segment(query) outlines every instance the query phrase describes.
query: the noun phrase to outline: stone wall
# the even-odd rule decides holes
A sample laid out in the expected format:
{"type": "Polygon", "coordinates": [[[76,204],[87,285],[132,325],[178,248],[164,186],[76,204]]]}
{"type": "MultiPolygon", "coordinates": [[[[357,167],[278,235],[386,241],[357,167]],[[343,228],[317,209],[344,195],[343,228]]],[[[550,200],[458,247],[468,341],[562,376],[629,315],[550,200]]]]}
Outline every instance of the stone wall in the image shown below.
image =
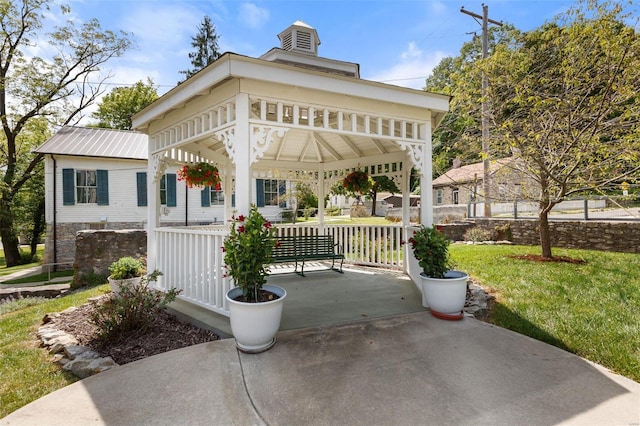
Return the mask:
{"type": "Polygon", "coordinates": [[[112,262],[122,257],[129,256],[136,258],[147,256],[147,230],[85,230],[77,233],[75,240],[75,259],[74,266],[75,272],[73,286],[75,288],[89,283],[97,276],[105,278],[109,275],[108,269],[112,262]]]}
{"type": "MultiPolygon", "coordinates": [[[[553,247],[586,249],[591,249],[618,252],[640,253],[640,222],[575,221],[550,221],[551,242],[553,247]]],[[[494,240],[507,239],[518,245],[539,245],[538,220],[487,219],[483,218],[468,219],[468,222],[474,223],[479,227],[494,232],[494,240]],[[502,230],[499,236],[497,230],[502,230]]]]}
{"type": "MultiPolygon", "coordinates": [[[[75,262],[76,244],[76,236],[78,232],[89,230],[93,227],[95,230],[105,226],[111,230],[142,229],[143,223],[114,222],[110,222],[105,225],[101,223],[58,223],[56,228],[57,246],[56,250],[55,263],[59,264],[58,269],[70,269],[75,262]]],[[[54,240],[53,224],[47,224],[45,243],[44,264],[54,263],[54,240]]]]}

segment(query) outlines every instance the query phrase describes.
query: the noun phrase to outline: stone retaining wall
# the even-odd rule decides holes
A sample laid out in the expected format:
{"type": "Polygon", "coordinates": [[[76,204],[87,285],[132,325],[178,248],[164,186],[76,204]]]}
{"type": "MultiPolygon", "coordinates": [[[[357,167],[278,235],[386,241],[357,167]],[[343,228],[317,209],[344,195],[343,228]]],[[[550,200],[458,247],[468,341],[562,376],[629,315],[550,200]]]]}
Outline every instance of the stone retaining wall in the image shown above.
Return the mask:
{"type": "MultiPolygon", "coordinates": [[[[550,221],[550,230],[552,246],[564,248],[592,249],[617,252],[640,253],[640,222],[583,221],[555,221],[550,221]]],[[[466,220],[484,229],[494,232],[494,239],[499,240],[506,239],[520,245],[540,245],[539,239],[538,220],[491,219],[478,218],[466,220]],[[501,234],[496,230],[502,230],[501,234]]],[[[468,224],[460,225],[466,231],[468,224]]]]}
{"type": "Polygon", "coordinates": [[[129,256],[136,258],[147,256],[147,230],[134,230],[87,230],[78,232],[75,241],[75,259],[74,266],[75,272],[73,286],[75,288],[89,283],[97,276],[105,278],[109,275],[108,269],[112,262],[122,257],[129,256]]]}
{"type": "MultiPolygon", "coordinates": [[[[57,269],[70,269],[75,260],[76,246],[76,236],[78,232],[89,230],[92,225],[105,227],[99,223],[95,224],[85,223],[58,223],[56,228],[57,244],[55,260],[59,265],[57,269]]],[[[49,264],[54,262],[54,256],[53,225],[49,223],[46,230],[44,259],[43,263],[49,264]]],[[[143,223],[117,222],[109,222],[106,226],[111,230],[143,229],[143,223]]]]}

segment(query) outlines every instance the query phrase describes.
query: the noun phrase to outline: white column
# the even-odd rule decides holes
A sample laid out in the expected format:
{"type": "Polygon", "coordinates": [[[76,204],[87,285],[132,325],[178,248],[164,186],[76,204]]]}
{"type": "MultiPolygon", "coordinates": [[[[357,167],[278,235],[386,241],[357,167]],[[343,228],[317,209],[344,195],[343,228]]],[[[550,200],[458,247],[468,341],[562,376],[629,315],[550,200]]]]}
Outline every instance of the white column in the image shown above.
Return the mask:
{"type": "Polygon", "coordinates": [[[431,118],[429,113],[429,118],[424,124],[420,126],[420,138],[425,141],[424,155],[422,157],[422,169],[420,181],[421,195],[421,207],[420,212],[421,223],[426,226],[433,226],[433,197],[432,174],[432,141],[431,118]]]}
{"type": "Polygon", "coordinates": [[[324,235],[324,224],[325,206],[325,202],[324,171],[324,164],[319,162],[318,167],[318,174],[319,172],[318,181],[318,195],[317,193],[318,201],[318,226],[319,230],[318,231],[320,235],[324,235]]]}
{"type": "Polygon", "coordinates": [[[160,178],[156,179],[155,175],[157,171],[153,161],[149,157],[147,171],[147,226],[147,270],[152,273],[156,268],[157,262],[156,257],[157,253],[155,231],[159,224],[160,206],[159,188],[160,182],[160,178]]]}
{"type": "Polygon", "coordinates": [[[403,171],[401,187],[402,195],[402,207],[403,205],[402,214],[402,222],[404,228],[410,225],[410,204],[411,200],[410,195],[410,187],[411,163],[404,162],[403,167],[403,171]]]}
{"type": "Polygon", "coordinates": [[[225,213],[224,222],[231,220],[234,208],[232,204],[233,184],[233,169],[234,167],[232,161],[225,161],[225,173],[224,186],[223,188],[225,196],[225,213]]]}
{"type": "Polygon", "coordinates": [[[235,208],[239,214],[248,214],[250,209],[252,194],[251,188],[252,184],[252,179],[250,159],[250,130],[249,125],[250,109],[249,96],[245,93],[240,93],[236,95],[236,113],[235,136],[235,191],[235,208]]]}

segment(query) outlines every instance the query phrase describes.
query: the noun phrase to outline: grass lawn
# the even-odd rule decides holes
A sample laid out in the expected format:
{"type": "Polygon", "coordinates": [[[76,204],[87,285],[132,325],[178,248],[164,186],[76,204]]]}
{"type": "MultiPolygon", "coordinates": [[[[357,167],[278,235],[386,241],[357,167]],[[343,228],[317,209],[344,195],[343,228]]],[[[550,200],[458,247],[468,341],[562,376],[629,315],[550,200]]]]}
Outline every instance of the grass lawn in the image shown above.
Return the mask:
{"type": "MultiPolygon", "coordinates": [[[[41,265],[42,262],[37,262],[28,264],[20,265],[8,268],[6,267],[6,263],[4,255],[4,251],[0,249],[0,277],[1,277],[29,268],[41,265]]],[[[42,260],[44,253],[44,245],[39,245],[37,248],[37,256],[42,260]]],[[[28,247],[23,247],[22,250],[28,250],[28,247]]]]}
{"type": "Polygon", "coordinates": [[[640,383],[640,255],[594,251],[554,249],[553,256],[564,256],[584,260],[585,264],[538,262],[514,259],[511,255],[530,254],[539,254],[539,247],[466,245],[451,245],[451,253],[458,269],[466,271],[483,285],[495,290],[497,299],[492,320],[495,324],[562,348],[606,367],[640,383]]]}
{"type": "Polygon", "coordinates": [[[51,362],[51,356],[38,345],[35,335],[45,313],[59,312],[71,306],[78,306],[86,302],[88,298],[102,294],[110,289],[108,285],[101,285],[56,299],[25,299],[0,305],[0,378],[0,419],[32,401],[78,380],[75,376],[64,372],[51,362]]]}

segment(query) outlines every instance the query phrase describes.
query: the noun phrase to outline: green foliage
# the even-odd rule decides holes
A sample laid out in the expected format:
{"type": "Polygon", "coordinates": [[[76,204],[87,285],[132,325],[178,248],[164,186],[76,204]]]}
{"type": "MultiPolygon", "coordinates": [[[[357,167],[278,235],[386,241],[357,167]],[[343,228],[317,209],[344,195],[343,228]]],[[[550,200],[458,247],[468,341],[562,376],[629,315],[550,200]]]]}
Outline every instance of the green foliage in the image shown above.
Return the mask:
{"type": "Polygon", "coordinates": [[[216,32],[216,29],[209,16],[205,15],[202,22],[197,26],[198,33],[192,39],[191,45],[195,50],[188,55],[191,61],[192,69],[181,71],[179,72],[189,78],[205,67],[216,60],[220,55],[218,43],[219,36],[216,32]]]}
{"type": "Polygon", "coordinates": [[[225,265],[228,274],[242,290],[243,295],[249,303],[256,303],[261,301],[261,291],[269,271],[268,266],[271,260],[272,252],[276,244],[276,230],[271,225],[259,212],[256,206],[252,206],[248,216],[234,216],[229,236],[225,239],[223,249],[225,253],[224,258],[225,265]]]}
{"type": "MultiPolygon", "coordinates": [[[[0,23],[3,41],[0,47],[0,104],[2,131],[0,138],[4,148],[0,152],[0,163],[3,167],[0,176],[0,234],[8,266],[20,264],[15,222],[17,214],[13,209],[17,194],[34,175],[43,158],[42,154],[33,153],[30,149],[44,142],[44,138],[23,137],[30,133],[44,136],[44,131],[34,131],[31,123],[48,123],[52,126],[62,126],[75,121],[102,93],[102,84],[96,84],[92,76],[98,74],[102,65],[110,59],[121,55],[131,44],[126,33],[117,34],[103,30],[96,19],[82,22],[70,19],[61,24],[61,18],[49,10],[57,5],[51,0],[0,1],[0,23]],[[49,57],[35,56],[32,48],[35,40],[53,54],[49,57]],[[42,31],[45,26],[55,28],[49,32],[42,31]],[[30,146],[22,145],[24,140],[29,140],[30,146]]],[[[63,16],[71,12],[68,6],[60,6],[63,16]]]]}
{"type": "Polygon", "coordinates": [[[518,160],[517,167],[535,183],[532,190],[523,192],[526,198],[539,204],[541,247],[545,257],[552,256],[547,216],[553,207],[571,195],[606,186],[640,170],[640,101],[637,94],[640,90],[640,37],[635,29],[624,23],[632,16],[624,12],[622,3],[583,1],[553,22],[518,37],[515,43],[498,46],[484,67],[491,83],[488,94],[493,108],[492,118],[495,128],[492,138],[498,149],[512,151],[518,160]]]}
{"type": "Polygon", "coordinates": [[[47,299],[43,297],[28,297],[15,299],[10,300],[0,301],[0,315],[9,314],[7,313],[18,311],[29,307],[38,305],[44,303],[47,299]]]}
{"type": "Polygon", "coordinates": [[[99,104],[98,109],[93,115],[93,118],[100,120],[97,127],[127,130],[131,130],[132,126],[131,117],[138,112],[150,104],[158,98],[157,88],[155,87],[151,78],[147,78],[146,85],[143,81],[139,81],[130,87],[118,87],[113,89],[109,94],[105,95],[99,104]]]}
{"type": "Polygon", "coordinates": [[[120,280],[143,276],[144,272],[144,266],[143,262],[139,260],[129,256],[123,257],[114,262],[109,266],[110,278],[116,280],[120,280]]]}
{"type": "Polygon", "coordinates": [[[105,302],[99,305],[91,315],[91,322],[98,327],[97,338],[104,342],[117,342],[134,333],[143,333],[151,327],[160,310],[175,300],[180,291],[174,288],[166,292],[159,291],[149,288],[149,282],[156,281],[159,271],[155,271],[150,275],[143,277],[139,285],[124,283],[120,286],[119,295],[113,295],[105,302]]]}
{"type": "Polygon", "coordinates": [[[482,228],[476,226],[468,229],[464,234],[464,240],[467,241],[477,242],[490,241],[492,238],[492,232],[482,228]]]}
{"type": "Polygon", "coordinates": [[[445,273],[449,271],[452,263],[449,254],[449,242],[441,232],[434,226],[430,227],[422,226],[408,240],[413,250],[414,255],[418,261],[420,266],[426,276],[434,278],[444,278],[445,273]]]}

